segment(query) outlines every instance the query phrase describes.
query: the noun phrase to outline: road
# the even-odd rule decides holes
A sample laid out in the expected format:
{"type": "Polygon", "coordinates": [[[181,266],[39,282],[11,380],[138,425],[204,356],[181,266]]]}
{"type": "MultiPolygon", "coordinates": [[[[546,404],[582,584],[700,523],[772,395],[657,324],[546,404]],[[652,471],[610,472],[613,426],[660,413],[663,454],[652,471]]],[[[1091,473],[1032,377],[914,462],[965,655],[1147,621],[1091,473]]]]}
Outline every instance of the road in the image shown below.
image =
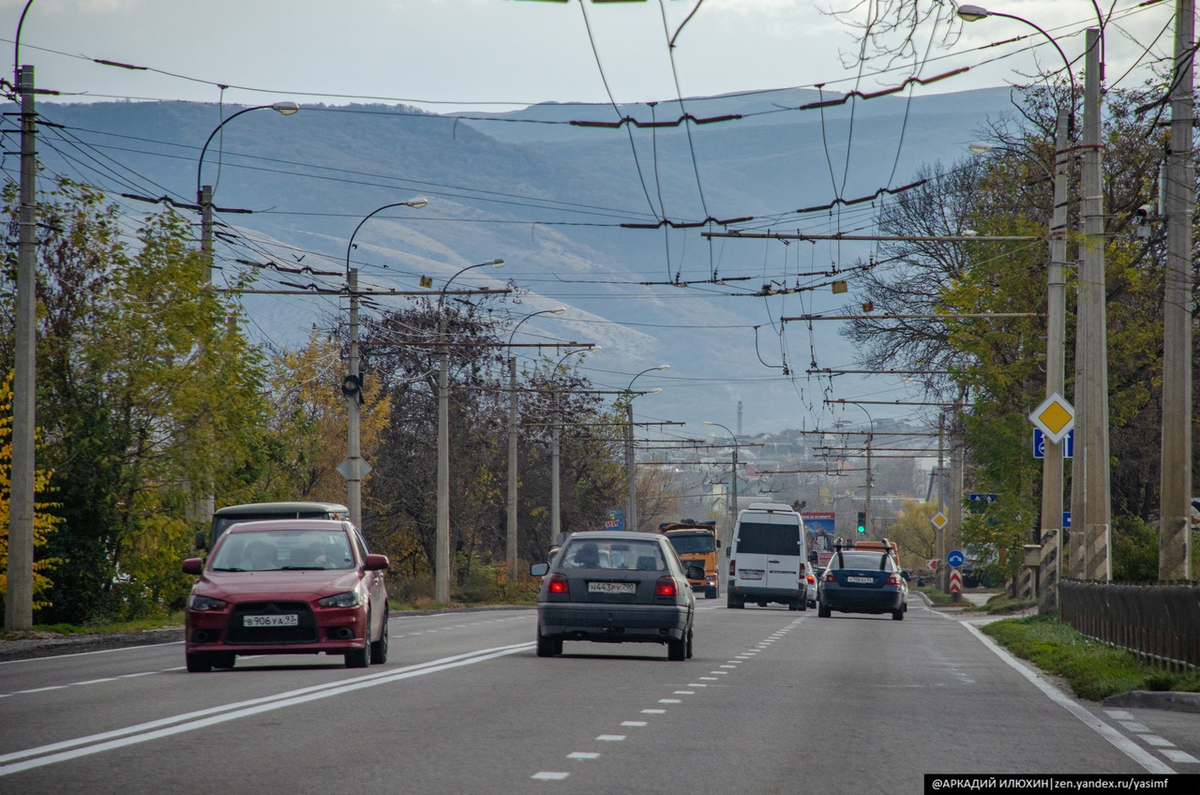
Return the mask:
{"type": "Polygon", "coordinates": [[[723,600],[699,600],[694,659],[668,663],[664,647],[567,643],[563,657],[539,660],[534,653],[535,612],[524,609],[391,617],[391,660],[367,670],[345,669],[337,657],[261,657],[239,660],[235,670],[188,675],[180,643],[0,663],[0,793],[327,793],[344,791],[426,793],[662,793],[920,792],[924,773],[1200,773],[1200,715],[1152,710],[1112,710],[1066,697],[1049,680],[1005,654],[965,621],[913,604],[905,620],[756,608],[728,610],[723,600]]]}

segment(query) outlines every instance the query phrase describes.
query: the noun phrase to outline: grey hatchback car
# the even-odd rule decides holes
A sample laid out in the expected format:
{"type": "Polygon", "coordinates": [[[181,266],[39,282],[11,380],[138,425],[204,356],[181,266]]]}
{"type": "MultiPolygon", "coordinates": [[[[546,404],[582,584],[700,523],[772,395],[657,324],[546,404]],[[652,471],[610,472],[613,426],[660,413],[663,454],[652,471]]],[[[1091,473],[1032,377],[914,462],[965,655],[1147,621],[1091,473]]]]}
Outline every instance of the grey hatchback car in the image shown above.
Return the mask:
{"type": "Polygon", "coordinates": [[[576,640],[606,643],[647,642],[666,644],[668,660],[679,661],[692,657],[695,597],[687,577],[703,579],[702,565],[691,564],[699,573],[688,571],[664,536],[658,534],[616,531],[590,531],[571,534],[551,563],[537,563],[530,567],[531,575],[543,577],[537,601],[537,655],[548,658],[562,653],[564,640],[576,640]]]}

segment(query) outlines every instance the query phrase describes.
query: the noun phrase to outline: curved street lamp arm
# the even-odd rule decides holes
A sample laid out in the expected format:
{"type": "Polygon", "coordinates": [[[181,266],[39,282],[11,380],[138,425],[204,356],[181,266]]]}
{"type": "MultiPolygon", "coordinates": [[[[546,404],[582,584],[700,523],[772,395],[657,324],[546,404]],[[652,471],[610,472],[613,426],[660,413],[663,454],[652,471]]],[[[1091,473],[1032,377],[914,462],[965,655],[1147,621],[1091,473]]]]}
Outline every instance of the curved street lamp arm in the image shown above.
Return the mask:
{"type": "Polygon", "coordinates": [[[425,206],[426,202],[424,199],[413,199],[405,201],[390,203],[380,207],[370,213],[357,224],[349,239],[346,252],[346,273],[349,274],[350,270],[350,259],[354,238],[363,225],[371,218],[378,213],[391,208],[402,206],[407,206],[419,209],[425,206]]]}
{"type": "Polygon", "coordinates": [[[25,18],[34,0],[28,0],[21,14],[16,31],[14,46],[14,88],[16,88],[19,82],[18,78],[20,70],[20,61],[19,50],[20,46],[21,32],[25,18]]]}

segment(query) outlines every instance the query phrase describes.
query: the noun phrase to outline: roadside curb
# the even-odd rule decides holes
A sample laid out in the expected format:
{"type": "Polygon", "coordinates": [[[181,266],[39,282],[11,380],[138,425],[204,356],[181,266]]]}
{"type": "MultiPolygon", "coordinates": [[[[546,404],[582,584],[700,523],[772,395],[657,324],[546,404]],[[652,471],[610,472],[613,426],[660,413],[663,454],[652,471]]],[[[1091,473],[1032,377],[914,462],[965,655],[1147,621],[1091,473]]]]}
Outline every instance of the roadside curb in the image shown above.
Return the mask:
{"type": "Polygon", "coordinates": [[[1108,707],[1155,709],[1183,712],[1200,713],[1200,692],[1160,691],[1151,691],[1139,690],[1107,697],[1102,702],[1103,706],[1108,707]]]}

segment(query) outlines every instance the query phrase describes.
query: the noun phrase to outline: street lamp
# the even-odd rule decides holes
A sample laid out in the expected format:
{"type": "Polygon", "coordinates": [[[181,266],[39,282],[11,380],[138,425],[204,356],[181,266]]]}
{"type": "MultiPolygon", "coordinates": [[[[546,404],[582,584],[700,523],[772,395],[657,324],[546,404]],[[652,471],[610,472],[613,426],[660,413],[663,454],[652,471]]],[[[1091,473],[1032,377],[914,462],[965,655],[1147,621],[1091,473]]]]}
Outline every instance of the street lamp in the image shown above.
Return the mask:
{"type": "MultiPolygon", "coordinates": [[[[299,106],[293,101],[280,101],[267,105],[251,106],[236,112],[221,121],[212,131],[204,143],[198,160],[196,181],[197,199],[201,216],[201,252],[205,266],[204,284],[211,287],[213,268],[213,206],[212,199],[214,188],[210,185],[201,185],[204,158],[210,144],[227,123],[246,113],[266,109],[271,109],[285,116],[293,115],[299,111],[299,106]]],[[[215,499],[210,489],[201,506],[201,520],[205,523],[211,521],[215,499]]]]}
{"type": "Polygon", "coordinates": [[[450,556],[449,497],[449,388],[448,382],[449,350],[446,338],[446,323],[443,309],[446,292],[453,280],[466,271],[476,268],[488,266],[501,269],[505,263],[504,259],[493,259],[460,269],[448,279],[440,292],[437,308],[438,314],[438,339],[440,350],[440,360],[438,382],[438,437],[436,543],[435,566],[435,601],[446,605],[450,599],[450,579],[449,574],[450,556]]]}
{"type": "MultiPolygon", "coordinates": [[[[625,431],[625,454],[627,474],[626,530],[637,531],[636,494],[636,465],[634,453],[633,423],[633,401],[636,396],[631,392],[634,381],[640,376],[653,371],[664,371],[669,369],[669,365],[663,364],[656,367],[648,368],[636,374],[630,381],[625,391],[627,417],[625,431]]],[[[662,390],[656,389],[651,392],[656,394],[662,390]]]]}
{"type": "MultiPolygon", "coordinates": [[[[561,429],[561,414],[558,390],[554,390],[555,416],[551,427],[552,439],[551,506],[551,543],[556,542],[561,532],[561,502],[560,485],[561,451],[560,447],[561,429]]],[[[551,375],[552,380],[564,361],[570,356],[587,352],[589,348],[582,348],[568,352],[558,360],[551,375]]],[[[591,351],[599,351],[599,346],[590,348],[591,351]]]]}
{"type": "Polygon", "coordinates": [[[989,10],[977,5],[959,5],[956,12],[958,17],[966,22],[973,22],[992,17],[1011,19],[1025,24],[1035,29],[1051,43],[1063,59],[1071,86],[1070,116],[1069,131],[1073,131],[1074,111],[1074,104],[1077,90],[1070,61],[1056,40],[1042,28],[1031,21],[1019,16],[989,10]]]}
{"type": "Polygon", "coordinates": [[[517,574],[518,544],[518,495],[517,491],[518,471],[517,463],[518,403],[516,384],[516,357],[511,348],[516,332],[523,323],[533,317],[544,314],[552,314],[561,315],[566,311],[564,306],[555,309],[543,310],[528,314],[517,323],[510,334],[508,367],[509,371],[509,399],[507,508],[506,561],[508,576],[515,578],[517,574]]]}
{"type": "Polygon", "coordinates": [[[293,115],[299,111],[297,103],[290,101],[281,101],[266,105],[262,105],[245,108],[224,119],[213,129],[201,150],[198,162],[196,183],[197,200],[201,213],[201,249],[208,265],[206,283],[212,284],[212,196],[214,189],[209,185],[201,185],[203,163],[208,146],[224,125],[241,115],[249,112],[266,109],[274,110],[285,116],[293,115]]]}
{"type": "Polygon", "coordinates": [[[708,421],[704,421],[704,426],[712,426],[721,427],[729,433],[733,440],[734,444],[732,458],[731,489],[731,511],[732,515],[730,529],[730,537],[726,539],[727,546],[732,537],[732,533],[738,517],[738,504],[737,500],[738,488],[737,474],[738,464],[738,454],[739,444],[736,434],[725,425],[708,421]]]}
{"type": "Polygon", "coordinates": [[[359,349],[359,296],[357,280],[358,270],[351,268],[350,258],[355,236],[368,219],[387,209],[404,206],[419,210],[429,203],[423,196],[405,201],[390,203],[380,207],[370,213],[359,222],[350,236],[346,251],[345,268],[350,305],[350,344],[348,368],[349,372],[342,385],[342,391],[348,402],[348,459],[337,469],[347,480],[347,505],[352,523],[362,531],[361,500],[361,481],[370,471],[369,465],[361,459],[360,428],[363,383],[360,372],[359,349]]]}

